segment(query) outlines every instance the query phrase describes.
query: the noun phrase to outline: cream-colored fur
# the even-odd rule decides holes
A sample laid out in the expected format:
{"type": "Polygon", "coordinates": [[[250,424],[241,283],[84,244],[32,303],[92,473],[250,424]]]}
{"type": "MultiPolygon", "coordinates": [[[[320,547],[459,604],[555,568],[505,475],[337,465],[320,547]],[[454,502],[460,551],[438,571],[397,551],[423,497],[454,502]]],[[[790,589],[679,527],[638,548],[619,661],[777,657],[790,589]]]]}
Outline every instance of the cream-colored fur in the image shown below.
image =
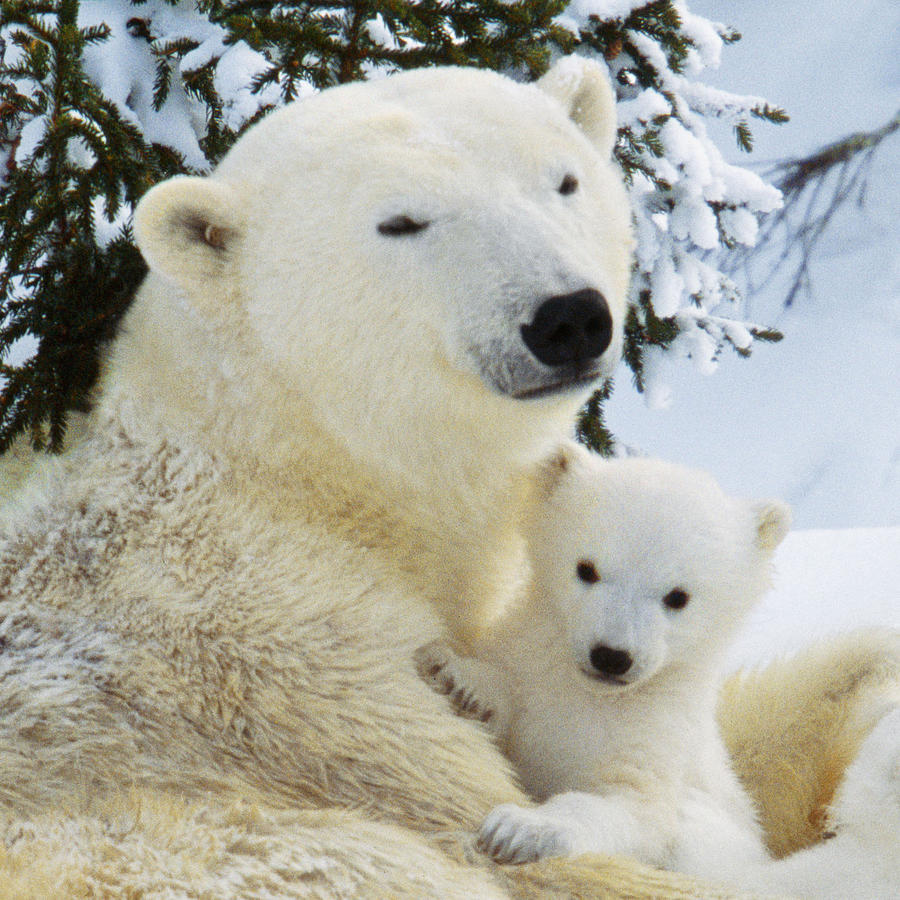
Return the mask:
{"type": "Polygon", "coordinates": [[[779,857],[814,844],[833,829],[827,811],[849,763],[856,757],[865,738],[890,707],[900,704],[900,634],[896,629],[858,631],[836,636],[763,668],[739,673],[727,681],[719,697],[718,718],[736,770],[756,802],[771,853],[779,857]]]}
{"type": "Polygon", "coordinates": [[[0,896],[228,897],[513,896],[725,897],[728,891],[624,860],[589,858],[514,867],[491,866],[471,847],[476,827],[494,804],[526,801],[486,733],[457,717],[416,677],[411,653],[426,640],[469,634],[517,588],[522,554],[513,523],[519,490],[515,474],[565,434],[595,379],[613,368],[621,335],[631,243],[627,200],[610,158],[612,91],[590,64],[574,61],[539,86],[519,85],[489,72],[437,68],[331,90],[275,113],[242,138],[210,179],[173,179],[148,192],[136,215],[136,232],[151,269],[106,360],[95,408],[66,455],[34,465],[23,485],[4,485],[0,530],[0,796],[5,855],[0,862],[0,896]],[[524,350],[520,330],[544,298],[586,288],[603,293],[615,327],[611,349],[590,364],[543,369],[524,350]],[[413,234],[383,234],[378,226],[405,218],[428,227],[413,234]],[[578,192],[559,192],[566,174],[577,177],[578,192]]]}
{"type": "Polygon", "coordinates": [[[645,897],[705,895],[688,879],[658,876],[626,860],[501,870],[473,851],[474,829],[492,804],[525,799],[486,734],[458,718],[416,677],[411,654],[422,642],[469,626],[515,587],[520,548],[509,523],[516,496],[515,471],[569,425],[595,378],[615,365],[623,317],[631,242],[626,197],[609,157],[612,130],[591,117],[612,115],[612,92],[589,65],[571,63],[542,89],[474,70],[429,70],[330,91],[274,114],[241,140],[211,179],[177,178],[150,191],[136,214],[136,235],[152,269],[107,359],[95,410],[64,457],[35,464],[23,484],[6,489],[0,550],[0,795],[6,854],[0,866],[0,896],[409,896],[593,895],[606,889],[645,897]],[[603,293],[617,334],[608,353],[563,371],[531,360],[519,331],[546,298],[586,288],[603,293]],[[378,226],[402,216],[429,221],[423,234],[383,234],[378,226]],[[585,95],[577,110],[553,86],[582,80],[585,95]],[[580,191],[564,197],[558,185],[572,173],[580,191]],[[517,393],[538,388],[547,394],[518,400],[517,393]]]}
{"type": "Polygon", "coordinates": [[[0,460],[0,511],[12,497],[24,482],[35,463],[35,454],[26,440],[20,438],[13,442],[12,446],[0,460]]]}

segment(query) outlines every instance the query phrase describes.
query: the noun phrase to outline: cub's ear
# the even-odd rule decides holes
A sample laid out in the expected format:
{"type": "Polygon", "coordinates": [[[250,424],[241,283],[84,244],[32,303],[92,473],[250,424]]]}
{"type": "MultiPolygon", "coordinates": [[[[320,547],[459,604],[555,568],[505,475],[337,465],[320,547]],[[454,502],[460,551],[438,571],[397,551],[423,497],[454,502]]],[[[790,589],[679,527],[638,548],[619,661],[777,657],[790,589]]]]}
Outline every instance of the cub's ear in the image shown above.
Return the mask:
{"type": "Polygon", "coordinates": [[[549,497],[556,489],[566,475],[576,464],[577,454],[582,449],[573,443],[565,443],[557,446],[534,467],[531,483],[537,495],[542,498],[549,497]]]}
{"type": "Polygon", "coordinates": [[[756,544],[759,549],[767,553],[773,552],[786,536],[790,528],[792,517],[790,507],[781,501],[773,500],[754,504],[753,509],[755,517],[756,537],[756,544]]]}
{"type": "Polygon", "coordinates": [[[242,230],[237,201],[230,187],[208,178],[179,176],[158,184],[144,195],[135,210],[134,225],[138,246],[150,267],[181,287],[186,288],[221,277],[227,266],[242,230]]]}
{"type": "Polygon", "coordinates": [[[615,97],[606,67],[599,62],[570,55],[558,61],[537,81],[537,85],[561,104],[569,116],[582,130],[604,156],[611,156],[616,137],[616,120],[615,97]]]}

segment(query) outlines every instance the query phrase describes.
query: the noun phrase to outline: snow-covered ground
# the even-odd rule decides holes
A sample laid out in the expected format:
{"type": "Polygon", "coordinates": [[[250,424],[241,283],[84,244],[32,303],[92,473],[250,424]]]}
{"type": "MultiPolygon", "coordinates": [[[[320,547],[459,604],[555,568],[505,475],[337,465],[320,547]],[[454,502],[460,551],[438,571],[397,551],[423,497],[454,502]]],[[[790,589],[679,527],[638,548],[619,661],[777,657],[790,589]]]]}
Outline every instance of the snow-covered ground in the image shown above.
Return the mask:
{"type": "MultiPolygon", "coordinates": [[[[880,148],[871,176],[865,207],[844,209],[833,224],[813,268],[813,296],[799,298],[791,312],[781,309],[782,294],[773,289],[750,299],[750,318],[776,326],[786,334],[780,345],[757,345],[749,361],[726,353],[716,373],[705,377],[682,361],[671,364],[672,404],[664,410],[649,409],[631,387],[628,371],[622,368],[608,412],[609,425],[624,442],[642,451],[710,470],[731,491],[748,496],[780,496],[793,504],[796,527],[779,552],[776,587],[748,626],[731,662],[752,662],[775,652],[791,650],[828,631],[869,624],[900,626],[900,286],[897,251],[900,193],[897,177],[900,133],[880,148]]],[[[689,0],[691,11],[737,27],[744,40],[723,51],[721,69],[709,79],[726,90],[760,95],[789,111],[792,121],[779,127],[753,122],[756,149],[750,160],[770,161],[807,154],[853,131],[877,129],[897,111],[900,76],[895,38],[900,31],[900,6],[893,0],[815,0],[802,6],[775,0],[689,0]]],[[[730,161],[749,161],[735,149],[730,161]]]]}
{"type": "Polygon", "coordinates": [[[729,668],[751,665],[791,652],[830,634],[853,629],[889,625],[900,626],[900,602],[897,595],[900,582],[900,527],[828,530],[804,530],[792,532],[777,552],[775,560],[775,586],[751,615],[729,656],[729,668]]]}

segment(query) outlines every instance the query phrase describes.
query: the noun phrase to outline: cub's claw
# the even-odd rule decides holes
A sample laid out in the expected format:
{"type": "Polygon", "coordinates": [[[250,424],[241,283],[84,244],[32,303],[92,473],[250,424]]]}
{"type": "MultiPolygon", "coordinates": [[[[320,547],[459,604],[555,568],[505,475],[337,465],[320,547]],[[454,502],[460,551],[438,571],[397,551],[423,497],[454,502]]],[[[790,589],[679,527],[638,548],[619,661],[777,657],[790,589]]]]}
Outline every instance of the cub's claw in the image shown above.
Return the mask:
{"type": "Polygon", "coordinates": [[[529,809],[512,804],[504,804],[491,811],[482,826],[477,841],[478,849],[498,862],[519,864],[533,861],[548,856],[569,855],[572,851],[572,841],[564,825],[547,818],[539,809],[529,809]]]}
{"type": "Polygon", "coordinates": [[[419,676],[437,692],[443,694],[449,694],[454,690],[456,683],[449,664],[455,657],[455,653],[449,645],[442,641],[437,640],[425,645],[417,649],[414,654],[414,662],[419,676]]]}
{"type": "Polygon", "coordinates": [[[460,716],[488,723],[494,715],[494,709],[482,700],[475,689],[471,686],[473,661],[459,657],[447,643],[442,641],[434,641],[416,650],[414,660],[418,675],[438,693],[448,695],[454,711],[460,716]]]}

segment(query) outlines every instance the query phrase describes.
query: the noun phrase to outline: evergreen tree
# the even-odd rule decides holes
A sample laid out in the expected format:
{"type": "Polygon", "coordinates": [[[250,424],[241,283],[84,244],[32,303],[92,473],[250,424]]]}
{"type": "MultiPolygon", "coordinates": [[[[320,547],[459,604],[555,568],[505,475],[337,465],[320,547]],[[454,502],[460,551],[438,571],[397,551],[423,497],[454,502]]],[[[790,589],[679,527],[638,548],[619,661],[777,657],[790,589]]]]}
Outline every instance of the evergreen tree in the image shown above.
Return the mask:
{"type": "MultiPolygon", "coordinates": [[[[662,393],[655,367],[660,353],[682,355],[708,370],[726,344],[747,355],[755,338],[776,339],[778,334],[740,321],[740,295],[730,280],[706,260],[709,249],[753,244],[760,216],[779,207],[779,193],[746,169],[727,165],[705,132],[704,117],[729,118],[740,146],[750,150],[750,117],[781,121],[785,114],[760,100],[711,90],[695,78],[738,35],[690,13],[685,3],[671,0],[537,0],[445,3],[441,2],[270,3],[161,0],[122,0],[102,4],[63,2],[2,2],[0,10],[0,453],[22,432],[38,447],[61,448],[68,411],[86,408],[103,344],[110,339],[145,270],[129,231],[130,211],[145,189],[171,174],[208,172],[246,126],[275,106],[338,83],[431,64],[478,65],[528,79],[539,76],[555,56],[577,51],[606,61],[618,92],[620,123],[617,155],[630,186],[639,241],[625,354],[639,388],[652,398],[662,393]],[[26,338],[36,346],[31,355],[18,352],[26,338]]],[[[579,435],[598,450],[610,450],[599,392],[579,418],[579,435]]]]}

